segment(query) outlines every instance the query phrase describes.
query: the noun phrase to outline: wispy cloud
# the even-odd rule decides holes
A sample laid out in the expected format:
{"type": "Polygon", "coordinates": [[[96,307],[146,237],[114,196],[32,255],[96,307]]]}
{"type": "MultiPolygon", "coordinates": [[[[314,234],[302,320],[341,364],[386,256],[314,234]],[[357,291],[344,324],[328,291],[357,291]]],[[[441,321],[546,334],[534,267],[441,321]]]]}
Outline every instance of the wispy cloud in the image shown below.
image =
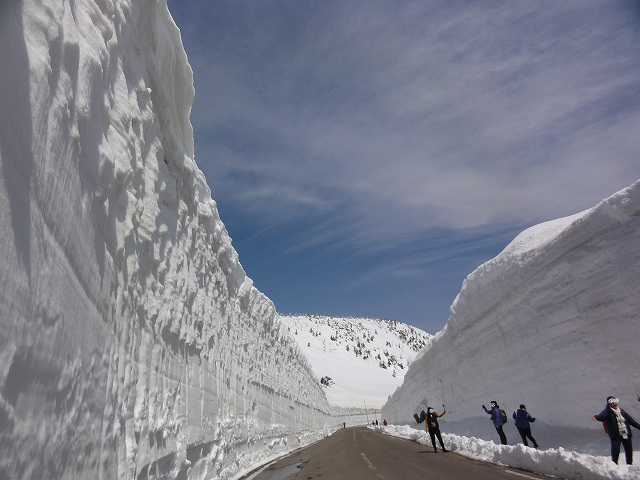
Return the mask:
{"type": "MultiPolygon", "coordinates": [[[[197,89],[192,119],[196,132],[196,159],[211,183],[214,199],[258,230],[289,226],[294,233],[285,249],[338,249],[366,255],[395,252],[432,239],[434,232],[496,234],[584,210],[640,177],[640,59],[638,55],[640,6],[637,2],[563,1],[514,2],[332,1],[260,2],[184,0],[175,9],[194,71],[197,89]],[[301,221],[305,228],[292,227],[301,221]]],[[[417,254],[387,267],[401,275],[415,271],[417,254]]]]}
{"type": "Polygon", "coordinates": [[[199,140],[197,157],[222,197],[270,222],[275,218],[294,218],[338,208],[343,238],[366,241],[366,231],[381,237],[422,233],[432,227],[469,228],[505,221],[527,223],[570,213],[585,208],[640,176],[636,152],[640,151],[640,59],[635,53],[640,34],[629,18],[628,5],[596,2],[484,2],[480,4],[435,3],[341,2],[316,6],[303,2],[294,8],[279,2],[267,2],[267,6],[226,4],[215,34],[201,39],[200,48],[190,54],[198,84],[193,118],[199,140]],[[215,131],[215,143],[206,140],[215,131]]]}

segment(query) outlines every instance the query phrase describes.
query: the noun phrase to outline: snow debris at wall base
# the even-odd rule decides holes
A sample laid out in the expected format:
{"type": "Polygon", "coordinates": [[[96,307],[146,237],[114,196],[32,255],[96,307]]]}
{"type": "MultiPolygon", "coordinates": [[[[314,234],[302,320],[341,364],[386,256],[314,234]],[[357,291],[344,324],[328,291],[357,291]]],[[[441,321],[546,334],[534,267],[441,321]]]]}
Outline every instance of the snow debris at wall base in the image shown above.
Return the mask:
{"type": "MultiPolygon", "coordinates": [[[[539,450],[520,445],[500,445],[473,437],[467,437],[444,433],[442,435],[446,448],[455,453],[478,460],[505,465],[526,471],[539,473],[569,480],[636,480],[640,474],[640,466],[615,465],[607,456],[594,456],[568,451],[562,448],[539,450]]],[[[425,430],[416,430],[406,426],[391,426],[383,427],[369,427],[384,434],[407,439],[426,445],[431,446],[431,440],[425,430]]]]}

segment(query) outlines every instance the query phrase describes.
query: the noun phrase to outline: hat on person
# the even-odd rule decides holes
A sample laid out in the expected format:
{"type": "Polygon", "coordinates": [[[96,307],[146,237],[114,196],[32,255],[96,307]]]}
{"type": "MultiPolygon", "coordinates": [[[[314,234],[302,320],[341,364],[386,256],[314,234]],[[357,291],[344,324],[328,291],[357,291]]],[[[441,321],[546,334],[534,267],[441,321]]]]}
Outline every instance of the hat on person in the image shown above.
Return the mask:
{"type": "Polygon", "coordinates": [[[524,404],[520,404],[519,408],[523,410],[526,410],[526,408],[524,404]]]}
{"type": "Polygon", "coordinates": [[[619,399],[613,396],[609,396],[608,398],[607,396],[607,402],[608,404],[619,403],[619,399]]]}

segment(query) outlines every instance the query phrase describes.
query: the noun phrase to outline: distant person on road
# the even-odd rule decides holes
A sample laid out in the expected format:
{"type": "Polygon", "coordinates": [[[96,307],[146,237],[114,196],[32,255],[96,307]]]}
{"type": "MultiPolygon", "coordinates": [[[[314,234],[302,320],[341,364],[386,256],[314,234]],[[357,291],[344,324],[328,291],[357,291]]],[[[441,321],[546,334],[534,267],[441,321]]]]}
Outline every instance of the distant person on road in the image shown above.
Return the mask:
{"type": "Polygon", "coordinates": [[[346,428],[346,422],[343,422],[343,428],[346,428]]]}
{"type": "Polygon", "coordinates": [[[440,414],[437,413],[434,408],[428,407],[426,415],[425,430],[429,434],[431,438],[431,442],[434,449],[434,453],[437,453],[436,442],[436,436],[440,444],[443,452],[449,452],[444,446],[437,418],[444,416],[446,412],[445,406],[443,404],[443,412],[440,414]]]}
{"type": "Polygon", "coordinates": [[[502,445],[507,445],[507,439],[505,434],[503,430],[503,425],[505,422],[505,420],[501,414],[500,408],[496,401],[491,401],[491,410],[488,410],[483,404],[482,407],[485,412],[491,416],[491,419],[498,434],[502,445]]]}
{"type": "Polygon", "coordinates": [[[515,425],[518,430],[522,439],[524,445],[528,446],[527,438],[529,438],[533,443],[534,448],[538,449],[539,447],[536,441],[532,436],[531,432],[530,423],[534,422],[535,418],[530,416],[526,409],[525,405],[521,404],[518,410],[513,412],[513,417],[515,420],[515,425]]]}
{"type": "Polygon", "coordinates": [[[388,424],[387,420],[385,419],[384,418],[383,425],[385,426],[389,425],[388,424]]]}
{"type": "Polygon", "coordinates": [[[603,427],[610,437],[611,445],[611,456],[612,460],[616,465],[618,462],[621,444],[624,448],[625,452],[626,462],[630,466],[632,463],[633,458],[632,439],[632,434],[630,426],[640,429],[640,425],[628,414],[623,410],[619,408],[619,399],[610,395],[607,399],[607,407],[599,414],[592,417],[595,420],[603,422],[603,427]]]}

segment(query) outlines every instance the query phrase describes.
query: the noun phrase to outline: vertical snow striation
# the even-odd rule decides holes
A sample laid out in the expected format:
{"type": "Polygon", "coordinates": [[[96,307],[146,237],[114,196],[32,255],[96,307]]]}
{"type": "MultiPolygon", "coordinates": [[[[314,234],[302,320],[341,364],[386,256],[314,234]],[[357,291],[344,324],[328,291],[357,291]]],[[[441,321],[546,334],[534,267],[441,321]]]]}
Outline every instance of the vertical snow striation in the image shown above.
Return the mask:
{"type": "Polygon", "coordinates": [[[406,374],[404,383],[390,398],[383,408],[383,416],[399,423],[409,423],[416,408],[446,403],[449,420],[472,421],[473,417],[486,417],[480,406],[494,399],[510,413],[523,402],[539,421],[561,427],[602,428],[590,418],[602,408],[608,395],[616,395],[634,402],[640,378],[636,339],[640,333],[640,180],[583,213],[534,227],[522,233],[496,257],[479,267],[467,277],[451,308],[451,315],[445,327],[415,360],[406,374]]]}
{"type": "Polygon", "coordinates": [[[0,317],[0,478],[230,478],[260,462],[259,451],[274,455],[312,441],[344,420],[331,410],[322,391],[293,340],[281,328],[271,301],[255,289],[240,265],[203,175],[194,162],[193,136],[189,115],[194,95],[192,74],[176,27],[163,0],[17,0],[0,4],[0,89],[0,215],[4,229],[0,241],[0,317]]]}

